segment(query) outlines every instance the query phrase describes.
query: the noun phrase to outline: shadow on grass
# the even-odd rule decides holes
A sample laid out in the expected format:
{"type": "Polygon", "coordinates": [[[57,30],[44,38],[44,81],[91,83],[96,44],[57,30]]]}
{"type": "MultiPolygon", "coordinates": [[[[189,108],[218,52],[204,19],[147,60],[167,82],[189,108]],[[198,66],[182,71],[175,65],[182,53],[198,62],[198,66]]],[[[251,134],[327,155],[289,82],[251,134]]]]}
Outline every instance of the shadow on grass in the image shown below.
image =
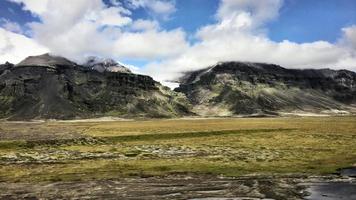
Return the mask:
{"type": "Polygon", "coordinates": [[[154,141],[158,140],[177,139],[191,138],[206,137],[216,136],[229,135],[240,134],[261,133],[275,132],[288,131],[292,131],[296,129],[248,129],[246,130],[232,130],[216,131],[194,132],[171,133],[162,133],[150,134],[132,135],[128,135],[109,137],[100,137],[100,140],[101,139],[108,142],[121,142],[142,141],[154,141]]]}
{"type": "Polygon", "coordinates": [[[205,137],[240,134],[262,133],[275,132],[288,131],[292,131],[296,129],[248,129],[246,130],[230,130],[216,131],[194,132],[170,133],[159,133],[151,134],[131,135],[113,136],[107,137],[90,137],[71,139],[62,139],[46,140],[26,141],[22,140],[10,141],[0,141],[0,149],[11,149],[28,148],[32,148],[40,146],[54,146],[77,145],[87,145],[106,144],[110,144],[120,142],[145,141],[153,141],[162,140],[179,139],[192,138],[205,137]]]}

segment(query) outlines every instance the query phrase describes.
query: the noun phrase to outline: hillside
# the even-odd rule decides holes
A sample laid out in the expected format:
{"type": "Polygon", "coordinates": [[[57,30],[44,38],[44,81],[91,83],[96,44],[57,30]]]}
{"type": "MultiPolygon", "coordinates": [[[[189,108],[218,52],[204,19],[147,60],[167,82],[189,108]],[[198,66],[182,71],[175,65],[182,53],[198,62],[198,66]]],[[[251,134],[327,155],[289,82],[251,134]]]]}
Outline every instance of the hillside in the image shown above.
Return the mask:
{"type": "Polygon", "coordinates": [[[107,116],[124,117],[175,117],[189,114],[188,103],[184,96],[170,90],[148,76],[133,74],[126,70],[125,73],[105,71],[101,73],[94,69],[79,65],[64,58],[45,54],[46,55],[28,57],[23,61],[16,65],[8,63],[0,66],[0,117],[14,120],[33,119],[62,119],[87,118],[107,116]]]}
{"type": "Polygon", "coordinates": [[[338,71],[327,69],[314,70],[310,69],[305,70],[291,69],[287,69],[277,65],[260,63],[226,62],[204,69],[186,73],[179,81],[181,86],[175,89],[175,91],[184,93],[194,106],[193,111],[201,115],[208,116],[259,115],[277,115],[285,113],[297,113],[301,112],[316,113],[346,113],[355,112],[356,102],[356,73],[345,70],[338,71]]]}

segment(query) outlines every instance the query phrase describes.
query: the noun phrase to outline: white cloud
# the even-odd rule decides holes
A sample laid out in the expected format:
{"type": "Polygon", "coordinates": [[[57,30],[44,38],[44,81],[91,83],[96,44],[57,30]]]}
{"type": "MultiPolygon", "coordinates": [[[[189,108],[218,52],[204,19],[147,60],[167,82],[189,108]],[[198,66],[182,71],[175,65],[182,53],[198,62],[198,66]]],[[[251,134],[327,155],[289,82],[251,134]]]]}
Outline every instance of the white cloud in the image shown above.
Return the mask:
{"type": "Polygon", "coordinates": [[[115,6],[122,6],[122,4],[121,0],[110,0],[110,3],[115,6]]]}
{"type": "Polygon", "coordinates": [[[154,13],[165,15],[168,15],[176,11],[174,3],[171,1],[152,1],[148,3],[147,7],[151,9],[154,13]]]}
{"type": "Polygon", "coordinates": [[[324,41],[317,41],[309,43],[297,43],[287,40],[280,42],[271,41],[266,34],[265,24],[278,16],[278,12],[283,2],[279,0],[266,0],[262,1],[240,0],[222,0],[216,15],[218,19],[216,23],[202,27],[197,31],[196,36],[198,42],[192,45],[185,51],[181,54],[173,58],[157,62],[150,63],[145,67],[144,71],[161,81],[175,79],[182,74],[180,72],[194,70],[210,66],[222,61],[242,61],[274,63],[291,68],[324,68],[328,67],[336,69],[346,68],[347,69],[355,69],[356,65],[356,59],[354,51],[346,46],[356,47],[356,30],[355,26],[350,27],[343,29],[344,35],[343,42],[334,44],[324,41]]]}
{"type": "MultiPolygon", "coordinates": [[[[276,42],[268,38],[266,24],[278,17],[283,0],[222,0],[216,13],[216,22],[212,24],[201,27],[194,35],[196,43],[189,43],[185,32],[180,28],[172,30],[163,30],[158,21],[150,19],[132,19],[130,10],[121,1],[115,0],[110,1],[114,7],[109,7],[101,0],[76,0],[64,5],[63,0],[10,0],[23,3],[23,9],[28,10],[37,15],[42,21],[30,24],[35,40],[2,29],[0,48],[1,53],[0,61],[7,61],[18,62],[20,58],[41,53],[48,49],[52,53],[61,55],[78,61],[88,55],[96,55],[118,59],[148,61],[147,66],[140,72],[152,75],[156,79],[162,81],[176,78],[183,71],[199,69],[223,61],[244,61],[273,63],[292,68],[319,68],[329,67],[337,69],[343,68],[356,70],[356,26],[345,27],[342,31],[343,35],[337,43],[318,41],[307,43],[297,43],[289,41],[276,42]],[[41,6],[38,2],[42,2],[41,6]]],[[[176,10],[174,1],[168,0],[126,0],[129,4],[131,9],[143,8],[155,15],[166,17],[171,15],[176,10]]]]}
{"type": "MultiPolygon", "coordinates": [[[[79,0],[73,1],[69,4],[64,4],[62,0],[48,0],[45,9],[38,15],[42,22],[34,22],[30,24],[35,40],[41,44],[49,48],[52,53],[64,56],[78,61],[87,55],[97,55],[105,57],[124,58],[128,59],[132,58],[139,59],[160,59],[176,55],[186,48],[185,33],[180,29],[168,31],[161,31],[157,21],[143,20],[145,19],[137,20],[132,24],[131,13],[132,12],[118,4],[114,7],[109,7],[101,0],[79,0]]],[[[36,12],[34,9],[30,11],[36,12]]]]}
{"type": "Polygon", "coordinates": [[[343,38],[341,40],[341,44],[351,48],[354,50],[356,50],[356,25],[354,25],[352,26],[346,27],[342,29],[343,33],[343,38]]]}
{"type": "Polygon", "coordinates": [[[2,28],[0,28],[0,63],[4,63],[7,61],[16,64],[29,55],[29,53],[32,55],[39,55],[48,52],[48,49],[40,45],[33,40],[23,35],[8,31],[2,28]]]}
{"type": "Polygon", "coordinates": [[[152,59],[150,60],[175,56],[181,53],[187,49],[188,45],[185,40],[185,33],[180,29],[174,29],[176,30],[167,31],[147,30],[147,31],[136,33],[129,33],[131,32],[124,33],[118,37],[114,44],[115,46],[115,51],[122,57],[126,57],[140,59],[152,59]]]}
{"type": "Polygon", "coordinates": [[[175,5],[175,1],[171,0],[126,0],[131,6],[134,9],[139,8],[141,7],[149,10],[153,15],[157,15],[158,16],[163,17],[163,19],[168,19],[172,13],[174,13],[176,10],[175,5]]]}
{"type": "Polygon", "coordinates": [[[157,21],[147,20],[139,19],[135,21],[134,21],[132,25],[131,24],[131,29],[135,31],[151,30],[155,30],[160,28],[159,23],[157,21]]]}
{"type": "Polygon", "coordinates": [[[244,15],[248,14],[251,19],[250,25],[256,27],[261,25],[267,21],[272,20],[278,16],[278,12],[282,5],[283,0],[265,0],[261,1],[255,0],[221,0],[219,8],[217,12],[217,16],[219,20],[225,20],[234,18],[240,15],[244,15]]]}
{"type": "Polygon", "coordinates": [[[121,8],[113,7],[109,7],[111,8],[107,8],[100,11],[96,17],[96,19],[94,18],[96,21],[102,25],[119,26],[123,26],[131,23],[132,22],[131,18],[130,18],[126,16],[122,16],[121,13],[126,14],[130,13],[129,11],[121,8]]]}

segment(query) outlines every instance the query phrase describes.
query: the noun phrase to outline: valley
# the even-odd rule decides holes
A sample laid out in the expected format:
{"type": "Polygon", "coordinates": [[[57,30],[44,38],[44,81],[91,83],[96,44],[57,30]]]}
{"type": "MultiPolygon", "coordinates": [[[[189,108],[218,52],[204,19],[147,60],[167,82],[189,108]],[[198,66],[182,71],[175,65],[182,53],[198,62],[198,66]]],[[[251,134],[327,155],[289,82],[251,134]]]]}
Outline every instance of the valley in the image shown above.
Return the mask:
{"type": "Polygon", "coordinates": [[[5,199],[31,197],[41,198],[91,197],[103,197],[112,198],[126,194],[128,198],[150,199],[154,198],[169,199],[186,199],[214,197],[238,197],[288,199],[301,199],[308,195],[308,183],[332,180],[351,181],[335,174],[338,169],[354,166],[356,161],[356,117],[351,116],[337,117],[291,117],[269,118],[203,118],[115,120],[111,121],[36,121],[28,122],[2,121],[0,127],[0,189],[7,192],[0,194],[0,198],[5,199]]]}
{"type": "Polygon", "coordinates": [[[72,1],[54,0],[0,0],[0,200],[65,200],[69,199],[142,200],[356,200],[356,0],[329,1],[263,0],[79,0],[72,1]]]}

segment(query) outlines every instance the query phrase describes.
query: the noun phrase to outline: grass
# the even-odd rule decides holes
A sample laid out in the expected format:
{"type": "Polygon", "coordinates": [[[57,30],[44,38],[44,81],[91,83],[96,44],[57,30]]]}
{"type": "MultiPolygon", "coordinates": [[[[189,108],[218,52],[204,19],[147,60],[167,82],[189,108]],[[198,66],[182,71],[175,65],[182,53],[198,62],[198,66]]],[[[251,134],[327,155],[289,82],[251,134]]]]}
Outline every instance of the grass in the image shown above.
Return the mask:
{"type": "Polygon", "coordinates": [[[331,173],[340,168],[350,166],[356,163],[356,117],[306,117],[302,118],[281,118],[195,119],[99,122],[54,122],[32,123],[16,123],[0,122],[0,181],[7,181],[11,182],[20,181],[49,181],[98,179],[118,178],[128,176],[157,176],[175,173],[188,173],[213,174],[229,176],[256,175],[315,175],[331,173]]]}
{"type": "Polygon", "coordinates": [[[249,129],[245,130],[232,130],[216,131],[198,132],[194,132],[172,133],[163,133],[151,134],[129,135],[114,136],[108,137],[98,137],[101,139],[105,141],[116,142],[124,142],[137,141],[154,142],[160,140],[173,140],[177,139],[194,138],[205,138],[215,136],[231,135],[240,134],[261,133],[268,132],[272,132],[286,130],[293,130],[291,129],[249,129]]]}

